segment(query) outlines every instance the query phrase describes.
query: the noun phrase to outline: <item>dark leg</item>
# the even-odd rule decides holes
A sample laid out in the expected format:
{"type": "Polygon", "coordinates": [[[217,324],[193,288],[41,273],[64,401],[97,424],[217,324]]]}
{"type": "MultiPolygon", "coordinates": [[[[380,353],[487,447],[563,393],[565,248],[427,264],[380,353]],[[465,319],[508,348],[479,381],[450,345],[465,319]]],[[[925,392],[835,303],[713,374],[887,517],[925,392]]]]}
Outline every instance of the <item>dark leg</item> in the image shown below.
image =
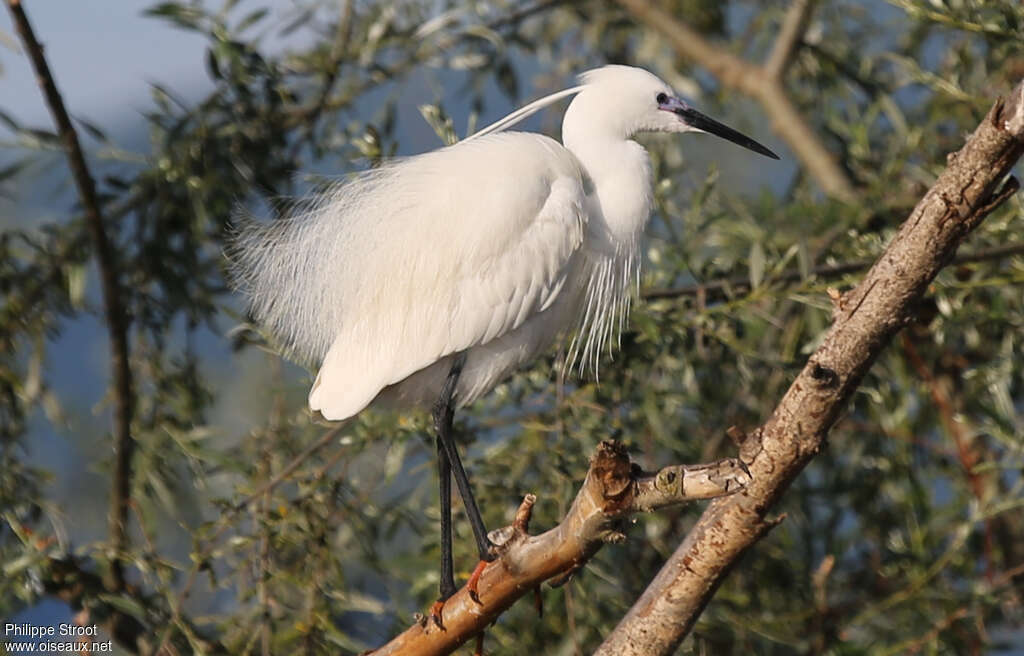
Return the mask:
{"type": "MultiPolygon", "coordinates": [[[[460,374],[465,363],[465,354],[460,354],[455,360],[447,378],[440,397],[433,409],[433,417],[439,445],[443,448],[463,501],[476,540],[481,561],[489,562],[494,560],[493,545],[487,537],[487,533],[469,484],[468,478],[460,459],[452,433],[452,425],[454,413],[453,397],[460,374]]],[[[444,575],[442,570],[442,587],[444,584],[444,575]]],[[[442,483],[442,496],[445,489],[442,483]]]]}
{"type": "Polygon", "coordinates": [[[437,444],[440,484],[441,524],[441,555],[440,594],[439,601],[444,602],[456,592],[453,573],[452,538],[451,509],[451,467],[447,456],[439,440],[437,444]]]}
{"type": "Polygon", "coordinates": [[[439,591],[439,598],[431,608],[430,615],[437,626],[444,628],[441,616],[444,604],[456,591],[453,572],[451,509],[451,468],[449,460],[439,438],[437,448],[440,488],[441,522],[441,567],[439,591]]]}

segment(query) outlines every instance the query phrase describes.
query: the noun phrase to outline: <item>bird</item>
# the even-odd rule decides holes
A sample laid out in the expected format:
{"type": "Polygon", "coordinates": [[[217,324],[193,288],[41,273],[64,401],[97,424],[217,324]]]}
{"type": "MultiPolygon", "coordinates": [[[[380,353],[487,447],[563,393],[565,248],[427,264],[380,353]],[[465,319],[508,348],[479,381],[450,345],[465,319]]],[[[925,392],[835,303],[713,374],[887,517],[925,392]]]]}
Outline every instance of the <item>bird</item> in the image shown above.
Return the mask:
{"type": "Polygon", "coordinates": [[[476,600],[479,573],[496,557],[454,442],[451,428],[455,410],[474,402],[560,340],[569,340],[566,369],[596,369],[602,349],[617,342],[639,282],[641,238],[653,207],[652,170],[648,152],[633,138],[642,132],[709,133],[776,160],[778,156],[760,143],[694,109],[657,76],[642,68],[609,65],[580,74],[577,85],[543,97],[452,146],[394,160],[355,175],[296,205],[285,217],[268,223],[241,216],[228,255],[234,284],[248,297],[249,314],[287,356],[318,371],[308,396],[309,408],[331,422],[349,419],[370,405],[398,408],[430,407],[435,428],[441,503],[441,570],[439,596],[430,613],[440,626],[444,602],[456,592],[453,575],[451,525],[451,480],[453,476],[474,533],[480,560],[467,585],[476,600]],[[562,123],[562,142],[540,134],[508,130],[528,116],[571,95],[562,123]]]}

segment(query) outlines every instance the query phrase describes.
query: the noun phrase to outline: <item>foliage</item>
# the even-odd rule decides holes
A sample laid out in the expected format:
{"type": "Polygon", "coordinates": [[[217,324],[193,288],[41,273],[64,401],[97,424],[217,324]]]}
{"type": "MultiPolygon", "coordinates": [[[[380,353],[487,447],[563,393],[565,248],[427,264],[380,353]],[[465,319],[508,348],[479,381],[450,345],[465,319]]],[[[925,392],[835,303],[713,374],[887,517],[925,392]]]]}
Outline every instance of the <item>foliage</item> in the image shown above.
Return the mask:
{"type": "MultiPolygon", "coordinates": [[[[131,319],[132,363],[136,386],[132,592],[78,597],[99,619],[119,610],[185,651],[259,652],[266,631],[270,653],[355,653],[383,641],[436,597],[439,538],[433,447],[425,416],[369,411],[253,506],[238,507],[323,432],[303,408],[308,376],[257,353],[263,339],[245,320],[224,276],[223,250],[237,202],[271,214],[279,197],[307,193],[318,179],[294,179],[294,171],[344,173],[402,151],[399,136],[425,129],[422,117],[404,107],[410,86],[457,90],[423,100],[422,114],[442,139],[568,81],[568,74],[612,60],[647,66],[692,95],[710,113],[747,130],[770,119],[672,51],[612,2],[323,2],[301,0],[282,12],[251,3],[164,2],[149,8],[150,16],[203,36],[211,93],[196,103],[154,84],[148,150],[130,156],[84,121],[79,129],[117,158],[92,157],[131,319]],[[230,422],[223,405],[251,393],[262,414],[230,422]],[[172,545],[184,532],[192,542],[187,554],[172,545]],[[224,381],[222,368],[258,378],[224,381]]],[[[752,159],[696,137],[649,140],[658,182],[642,290],[681,288],[679,294],[637,303],[619,352],[603,361],[600,382],[560,376],[558,352],[508,382],[462,417],[460,429],[488,527],[503,525],[525,491],[539,493],[533,527],[553,526],[568,506],[598,440],[618,435],[648,467],[732,455],[725,428],[760,424],[829,322],[828,287],[851,283],[811,275],[817,266],[874,257],[993,100],[1024,73],[1024,13],[1017,2],[897,0],[890,4],[822,1],[785,79],[793,99],[859,189],[856,204],[828,200],[798,163],[769,178],[752,159]],[[711,300],[684,289],[696,282],[737,279],[750,283],[711,300]],[[739,185],[703,158],[706,153],[741,178],[739,185]],[[796,284],[779,275],[794,268],[803,275],[796,284]]],[[[994,631],[1023,621],[1024,505],[1024,256],[1017,254],[957,266],[940,275],[916,321],[878,361],[822,453],[780,504],[788,518],[735,569],[683,647],[693,653],[978,653],[999,643],[994,631]]],[[[8,615],[55,592],[54,559],[72,555],[89,572],[102,572],[111,557],[104,544],[62,535],[50,477],[27,456],[39,434],[56,430],[72,443],[108,439],[74,427],[81,402],[60,382],[79,366],[47,355],[64,332],[101,319],[88,237],[76,206],[65,218],[33,225],[29,218],[0,233],[0,568],[0,613],[8,615]]],[[[626,543],[604,549],[571,585],[544,592],[545,614],[519,603],[487,633],[490,653],[586,653],[611,630],[701,509],[696,506],[640,519],[626,543]]],[[[784,8],[758,3],[673,0],[663,3],[730,50],[756,62],[768,53],[784,8]]],[[[56,137],[0,115],[16,138],[3,152],[0,185],[31,184],[56,137]]],[[[987,220],[970,241],[972,252],[1021,241],[1024,206],[1019,196],[987,220]]],[[[456,519],[456,564],[468,568],[475,552],[468,525],[456,519]]],[[[107,468],[108,452],[96,452],[95,468],[107,468]]],[[[539,126],[557,133],[554,114],[539,126]]],[[[102,505],[108,492],[89,490],[102,505]]]]}

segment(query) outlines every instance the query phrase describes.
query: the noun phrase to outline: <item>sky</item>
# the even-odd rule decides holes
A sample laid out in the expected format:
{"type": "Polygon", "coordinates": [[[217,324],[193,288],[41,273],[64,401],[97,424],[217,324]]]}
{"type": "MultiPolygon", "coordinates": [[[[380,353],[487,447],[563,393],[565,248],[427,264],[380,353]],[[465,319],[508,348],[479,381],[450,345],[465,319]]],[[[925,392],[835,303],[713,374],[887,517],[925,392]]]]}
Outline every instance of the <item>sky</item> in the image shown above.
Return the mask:
{"type": "MultiPolygon", "coordinates": [[[[203,39],[195,34],[171,27],[168,23],[143,16],[147,3],[128,0],[105,0],[101,2],[73,2],[27,1],[24,5],[37,37],[44,45],[47,58],[66,105],[74,115],[82,116],[111,132],[119,132],[127,115],[137,113],[150,105],[149,81],[157,81],[174,89],[199,91],[210,86],[203,71],[203,39]]],[[[12,48],[17,39],[8,13],[2,12],[0,18],[0,99],[4,109],[23,123],[49,125],[49,117],[28,60],[12,48]]]]}

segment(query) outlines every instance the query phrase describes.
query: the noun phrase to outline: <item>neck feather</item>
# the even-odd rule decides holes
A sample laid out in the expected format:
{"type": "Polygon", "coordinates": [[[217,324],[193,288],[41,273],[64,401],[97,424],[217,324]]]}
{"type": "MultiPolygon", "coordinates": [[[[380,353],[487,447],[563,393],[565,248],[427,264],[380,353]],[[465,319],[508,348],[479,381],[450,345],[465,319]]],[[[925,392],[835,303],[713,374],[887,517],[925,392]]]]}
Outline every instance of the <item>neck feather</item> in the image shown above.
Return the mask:
{"type": "Polygon", "coordinates": [[[623,139],[596,138],[584,141],[567,142],[566,146],[575,155],[589,179],[588,196],[589,231],[596,239],[592,244],[609,253],[635,249],[648,220],[653,202],[651,164],[646,150],[634,141],[623,139]]]}

